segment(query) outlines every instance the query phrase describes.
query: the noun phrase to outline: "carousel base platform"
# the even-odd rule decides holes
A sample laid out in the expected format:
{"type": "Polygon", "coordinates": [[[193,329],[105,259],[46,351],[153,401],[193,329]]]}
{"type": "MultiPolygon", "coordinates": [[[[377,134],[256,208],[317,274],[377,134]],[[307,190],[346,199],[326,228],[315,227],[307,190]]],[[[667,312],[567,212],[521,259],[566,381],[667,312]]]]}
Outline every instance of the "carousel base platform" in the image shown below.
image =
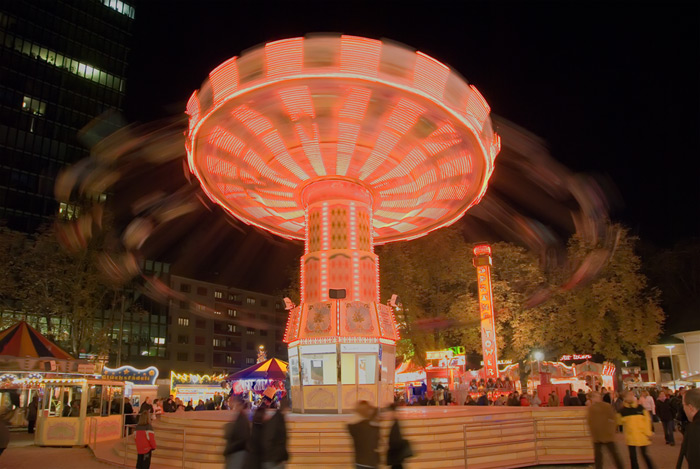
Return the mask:
{"type": "MultiPolygon", "coordinates": [[[[404,465],[409,469],[460,468],[480,469],[524,467],[538,465],[593,463],[593,451],[585,419],[586,408],[561,408],[471,407],[406,407],[401,410],[403,435],[411,441],[415,456],[404,465]]],[[[182,414],[166,414],[154,425],[158,449],[153,453],[152,468],[180,467],[208,469],[221,469],[225,466],[222,452],[224,447],[223,426],[234,417],[231,411],[201,411],[182,414]],[[183,459],[183,434],[185,454],[183,459]]],[[[312,468],[345,469],[353,466],[353,447],[345,425],[354,419],[347,415],[312,415],[288,414],[288,447],[290,454],[289,469],[312,468]]],[[[111,450],[96,452],[98,458],[121,466],[125,458],[131,466],[136,458],[136,449],[132,437],[115,444],[111,450]]],[[[382,439],[379,445],[384,455],[391,422],[382,420],[382,439]]]]}

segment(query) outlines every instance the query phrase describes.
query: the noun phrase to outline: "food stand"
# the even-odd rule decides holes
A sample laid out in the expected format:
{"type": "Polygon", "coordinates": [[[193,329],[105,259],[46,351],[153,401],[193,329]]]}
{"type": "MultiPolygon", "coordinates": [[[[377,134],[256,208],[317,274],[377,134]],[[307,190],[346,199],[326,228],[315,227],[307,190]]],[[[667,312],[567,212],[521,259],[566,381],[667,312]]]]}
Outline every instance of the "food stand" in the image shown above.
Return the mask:
{"type": "Polygon", "coordinates": [[[204,375],[185,373],[177,373],[171,370],[171,376],[170,393],[175,397],[179,398],[186,403],[192,401],[192,405],[196,406],[199,400],[206,401],[213,398],[215,394],[225,392],[227,375],[223,374],[204,375]]]}

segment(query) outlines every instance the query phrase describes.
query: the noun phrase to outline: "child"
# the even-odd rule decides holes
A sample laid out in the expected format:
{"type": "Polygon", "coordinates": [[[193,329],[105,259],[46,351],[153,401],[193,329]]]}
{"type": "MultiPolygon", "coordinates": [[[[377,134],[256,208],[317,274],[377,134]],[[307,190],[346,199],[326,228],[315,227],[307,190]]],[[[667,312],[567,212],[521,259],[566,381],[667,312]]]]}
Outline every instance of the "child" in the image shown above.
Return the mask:
{"type": "Polygon", "coordinates": [[[154,432],[150,422],[150,416],[148,412],[140,413],[137,426],[135,428],[135,440],[138,456],[136,468],[139,469],[149,469],[151,461],[151,452],[156,449],[156,444],[154,432]]]}

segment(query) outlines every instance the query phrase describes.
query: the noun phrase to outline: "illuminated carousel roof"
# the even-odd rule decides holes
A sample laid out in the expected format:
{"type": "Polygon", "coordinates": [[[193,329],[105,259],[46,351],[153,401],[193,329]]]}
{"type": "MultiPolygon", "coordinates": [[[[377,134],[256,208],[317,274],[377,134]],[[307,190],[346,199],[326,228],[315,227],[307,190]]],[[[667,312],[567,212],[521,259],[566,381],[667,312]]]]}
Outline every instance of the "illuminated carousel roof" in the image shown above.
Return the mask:
{"type": "Polygon", "coordinates": [[[422,53],[394,43],[352,36],[318,36],[270,42],[218,66],[189,101],[188,160],[191,171],[197,176],[208,196],[238,219],[287,238],[303,239],[305,235],[304,208],[300,194],[307,185],[322,179],[343,179],[364,186],[372,198],[374,239],[379,243],[414,238],[457,220],[483,196],[501,143],[491,127],[488,104],[477,90],[447,66],[422,53]]]}

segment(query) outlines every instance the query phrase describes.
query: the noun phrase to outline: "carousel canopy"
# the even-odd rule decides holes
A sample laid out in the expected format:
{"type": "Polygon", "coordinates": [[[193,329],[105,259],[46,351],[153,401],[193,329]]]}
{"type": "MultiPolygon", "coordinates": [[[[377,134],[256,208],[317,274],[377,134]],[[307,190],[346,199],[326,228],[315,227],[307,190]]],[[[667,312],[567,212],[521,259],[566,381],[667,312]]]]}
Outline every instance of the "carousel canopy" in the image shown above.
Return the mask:
{"type": "Polygon", "coordinates": [[[6,355],[23,358],[51,358],[67,360],[71,360],[74,358],[47,339],[25,321],[21,321],[16,324],[0,332],[0,355],[6,355]]]}
{"type": "Polygon", "coordinates": [[[229,375],[228,380],[260,379],[285,380],[288,369],[288,364],[285,362],[275,358],[272,358],[235,373],[229,375]]]}

